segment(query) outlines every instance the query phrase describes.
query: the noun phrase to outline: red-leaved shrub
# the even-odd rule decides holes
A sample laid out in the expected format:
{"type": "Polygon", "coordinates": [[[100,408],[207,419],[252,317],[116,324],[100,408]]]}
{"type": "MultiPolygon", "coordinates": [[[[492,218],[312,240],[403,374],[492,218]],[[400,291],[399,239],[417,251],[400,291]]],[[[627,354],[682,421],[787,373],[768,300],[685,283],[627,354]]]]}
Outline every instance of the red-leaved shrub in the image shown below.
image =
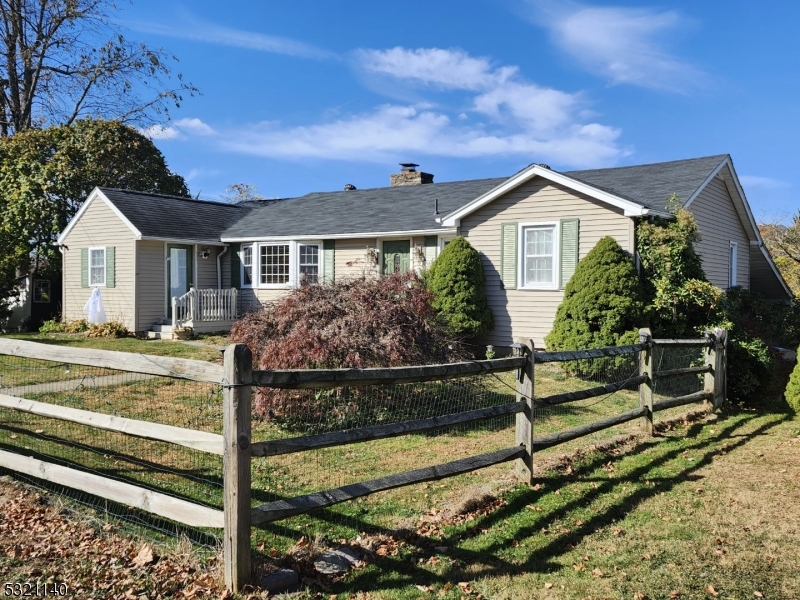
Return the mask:
{"type": "MultiPolygon", "coordinates": [[[[459,343],[451,337],[431,306],[432,296],[414,273],[373,278],[348,279],[329,284],[301,286],[279,300],[266,304],[259,310],[247,314],[234,324],[229,336],[232,342],[246,344],[252,351],[254,369],[304,369],[386,367],[450,362],[466,357],[467,353],[459,343]]],[[[261,388],[256,394],[256,407],[263,415],[293,412],[306,402],[304,394],[261,388]]]]}

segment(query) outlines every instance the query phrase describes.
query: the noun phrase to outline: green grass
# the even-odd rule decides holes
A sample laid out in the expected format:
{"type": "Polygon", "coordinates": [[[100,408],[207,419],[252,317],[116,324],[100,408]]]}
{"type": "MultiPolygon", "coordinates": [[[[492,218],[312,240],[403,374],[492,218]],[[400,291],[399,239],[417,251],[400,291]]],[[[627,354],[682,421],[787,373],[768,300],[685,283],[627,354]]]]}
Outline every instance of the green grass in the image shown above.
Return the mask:
{"type": "Polygon", "coordinates": [[[10,338],[60,346],[67,346],[77,348],[89,348],[127,352],[201,360],[221,363],[222,359],[218,347],[226,344],[217,344],[219,336],[210,337],[208,341],[202,340],[209,347],[200,347],[175,341],[146,340],[133,337],[117,338],[90,338],[82,334],[53,333],[49,334],[35,333],[17,333],[13,334],[4,334],[0,337],[10,338]]]}
{"type": "Polygon", "coordinates": [[[458,582],[469,583],[469,589],[491,599],[572,598],[712,598],[711,587],[722,598],[754,598],[755,591],[767,598],[800,598],[800,583],[795,574],[800,561],[800,515],[796,501],[799,485],[800,421],[781,414],[740,413],[727,415],[715,423],[674,429],[619,455],[585,454],[572,465],[572,473],[543,472],[534,489],[518,485],[502,495],[509,504],[493,513],[459,526],[446,527],[441,538],[409,538],[396,556],[381,557],[365,569],[353,572],[334,587],[335,598],[348,598],[351,593],[364,589],[372,599],[461,598],[465,596],[458,582]]]}

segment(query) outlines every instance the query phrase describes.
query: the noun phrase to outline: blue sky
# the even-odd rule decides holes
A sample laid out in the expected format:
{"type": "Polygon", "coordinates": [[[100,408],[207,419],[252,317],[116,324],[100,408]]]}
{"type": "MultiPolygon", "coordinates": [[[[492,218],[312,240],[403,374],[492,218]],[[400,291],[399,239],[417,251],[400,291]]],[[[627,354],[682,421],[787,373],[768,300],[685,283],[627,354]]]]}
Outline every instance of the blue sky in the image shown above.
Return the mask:
{"type": "Polygon", "coordinates": [[[386,186],[398,162],[416,162],[438,182],[509,175],[532,162],[546,163],[558,170],[634,164],[730,153],[758,221],[785,220],[800,208],[796,193],[800,184],[800,58],[796,38],[800,7],[792,3],[574,2],[535,0],[415,1],[392,3],[366,1],[224,2],[164,0],[134,0],[116,16],[130,37],[163,48],[180,59],[177,69],[203,93],[185,100],[170,122],[148,130],[173,170],[186,177],[192,193],[216,200],[229,183],[248,182],[266,197],[291,197],[314,191],[340,190],[347,182],[362,188],[386,186]]]}

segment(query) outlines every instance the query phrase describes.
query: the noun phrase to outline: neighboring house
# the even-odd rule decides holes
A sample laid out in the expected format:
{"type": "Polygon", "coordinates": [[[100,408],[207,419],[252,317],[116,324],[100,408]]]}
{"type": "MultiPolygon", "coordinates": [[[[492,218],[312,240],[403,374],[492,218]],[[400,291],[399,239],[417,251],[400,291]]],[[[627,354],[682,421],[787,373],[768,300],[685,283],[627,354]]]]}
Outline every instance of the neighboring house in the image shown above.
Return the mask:
{"type": "Polygon", "coordinates": [[[61,281],[54,281],[47,276],[36,273],[21,276],[18,288],[19,294],[10,305],[11,314],[3,325],[3,329],[7,331],[21,331],[38,328],[42,322],[57,317],[61,312],[61,281]]]}
{"type": "Polygon", "coordinates": [[[240,309],[277,299],[301,283],[426,268],[453,236],[464,235],[483,257],[488,298],[496,325],[484,341],[503,346],[517,339],[531,339],[541,347],[576,264],[603,236],[611,235],[634,256],[636,222],[656,216],[669,217],[664,201],[675,192],[697,219],[702,238],[696,245],[709,281],[722,289],[734,285],[756,289],[772,300],[789,300],[792,296],[764,246],[729,155],[716,156],[638,166],[559,173],[536,163],[510,177],[434,184],[431,176],[408,165],[392,178],[390,187],[309,194],[298,198],[231,205],[117,190],[95,189],[59,239],[64,255],[64,319],[80,318],[92,287],[100,286],[108,315],[141,332],[178,314],[178,322],[199,330],[226,329],[231,323],[230,304],[233,293],[240,309]]]}

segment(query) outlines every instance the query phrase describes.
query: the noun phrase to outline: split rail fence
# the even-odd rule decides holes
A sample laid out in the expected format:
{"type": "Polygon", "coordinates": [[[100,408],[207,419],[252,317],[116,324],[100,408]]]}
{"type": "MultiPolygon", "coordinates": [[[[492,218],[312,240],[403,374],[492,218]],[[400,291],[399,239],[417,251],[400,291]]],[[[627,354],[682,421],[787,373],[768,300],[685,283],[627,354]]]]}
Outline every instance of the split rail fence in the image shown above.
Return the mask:
{"type": "Polygon", "coordinates": [[[0,355],[100,367],[152,377],[161,377],[222,384],[222,434],[110,415],[33,400],[9,394],[0,394],[0,408],[79,424],[223,456],[223,510],[215,509],[166,493],[24,455],[24,448],[0,449],[0,468],[79,490],[194,527],[222,528],[226,586],[235,591],[250,582],[251,527],[398,487],[450,477],[505,462],[516,461],[518,474],[525,482],[533,479],[535,452],[640,418],[644,432],[653,434],[653,413],[702,401],[719,408],[725,398],[725,331],[707,332],[704,338],[684,340],[653,339],[648,330],[641,330],[638,345],[562,352],[538,352],[523,344],[514,344],[512,357],[447,364],[412,367],[322,370],[253,370],[251,352],[240,343],[226,348],[222,366],[202,361],[48,345],[11,339],[0,339],[0,355]],[[456,413],[267,441],[252,440],[253,388],[289,390],[324,390],[449,380],[511,371],[515,373],[516,401],[456,413]],[[504,415],[516,415],[516,438],[514,446],[432,466],[252,506],[251,458],[270,457],[430,431],[492,419],[504,415]],[[578,365],[586,361],[619,357],[638,355],[638,374],[590,388],[536,397],[533,378],[538,364],[561,363],[578,365]],[[639,386],[639,407],[587,424],[539,437],[534,436],[534,409],[549,407],[607,395],[639,386]],[[691,347],[702,351],[702,363],[660,370],[652,357],[661,348],[691,347]],[[703,390],[655,400],[656,382],[692,375],[703,378],[703,390]]]}

